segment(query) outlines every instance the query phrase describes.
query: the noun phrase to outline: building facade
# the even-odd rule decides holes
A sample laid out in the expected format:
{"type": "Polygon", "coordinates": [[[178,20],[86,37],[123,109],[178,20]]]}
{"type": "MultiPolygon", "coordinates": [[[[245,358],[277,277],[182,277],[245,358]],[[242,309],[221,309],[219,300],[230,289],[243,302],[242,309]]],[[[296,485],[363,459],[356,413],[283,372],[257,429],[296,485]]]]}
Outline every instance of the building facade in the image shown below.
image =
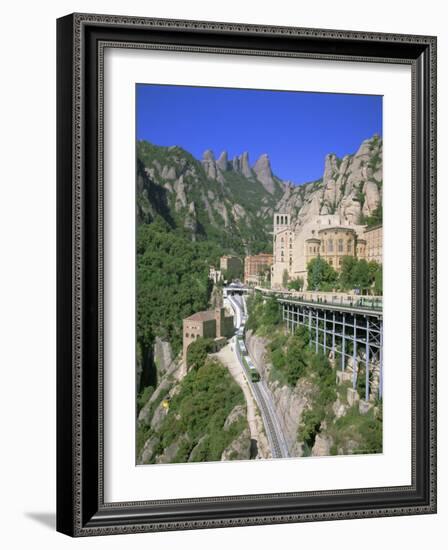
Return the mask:
{"type": "Polygon", "coordinates": [[[332,227],[322,229],[317,232],[317,237],[310,238],[305,241],[306,259],[306,265],[313,258],[319,256],[328,262],[334,269],[338,270],[341,266],[342,256],[355,256],[361,249],[358,244],[359,240],[355,231],[349,227],[337,226],[330,226],[332,227]]]}
{"type": "Polygon", "coordinates": [[[246,256],[244,262],[244,284],[253,284],[257,285],[261,284],[262,279],[265,272],[271,268],[273,261],[273,255],[266,253],[259,253],[261,254],[250,256],[246,256]]]}
{"type": "Polygon", "coordinates": [[[343,256],[354,256],[360,259],[375,260],[382,264],[382,233],[381,228],[366,231],[366,226],[353,224],[342,220],[338,214],[330,215],[316,215],[305,223],[293,225],[288,214],[275,213],[274,217],[273,246],[273,262],[271,276],[271,288],[283,288],[286,279],[290,281],[299,278],[303,278],[306,288],[307,278],[307,266],[310,260],[317,257],[324,258],[336,271],[340,269],[343,256]]]}
{"type": "Polygon", "coordinates": [[[376,227],[367,228],[364,234],[366,242],[366,261],[375,261],[378,263],[382,264],[383,252],[383,230],[382,226],[374,226],[376,227]]]}
{"type": "Polygon", "coordinates": [[[220,258],[220,272],[228,272],[233,273],[242,271],[242,262],[240,258],[233,256],[226,255],[220,258]]]}
{"type": "Polygon", "coordinates": [[[183,360],[186,365],[188,346],[200,337],[214,339],[217,347],[222,343],[222,339],[228,338],[232,336],[234,331],[234,326],[233,315],[227,315],[224,307],[217,307],[213,310],[210,310],[197,312],[183,320],[183,360]]]}
{"type": "Polygon", "coordinates": [[[209,279],[213,281],[216,284],[222,280],[223,278],[222,273],[221,271],[216,269],[214,266],[210,266],[209,269],[209,279]]]}

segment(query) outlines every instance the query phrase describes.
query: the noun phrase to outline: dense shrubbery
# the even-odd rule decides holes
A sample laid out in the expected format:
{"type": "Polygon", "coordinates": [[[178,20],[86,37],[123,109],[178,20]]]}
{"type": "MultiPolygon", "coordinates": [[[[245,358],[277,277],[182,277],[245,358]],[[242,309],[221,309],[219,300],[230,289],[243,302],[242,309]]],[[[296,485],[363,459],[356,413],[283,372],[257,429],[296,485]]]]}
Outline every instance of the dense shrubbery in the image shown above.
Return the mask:
{"type": "Polygon", "coordinates": [[[248,307],[249,318],[246,324],[246,328],[255,331],[269,331],[271,329],[280,325],[282,321],[281,309],[279,304],[274,297],[263,298],[260,293],[255,293],[247,299],[247,309],[248,307]]]}
{"type": "Polygon", "coordinates": [[[178,392],[170,400],[169,410],[159,429],[153,432],[149,426],[139,425],[137,433],[137,451],[141,451],[144,442],[152,436],[156,436],[159,441],[151,461],[155,461],[156,457],[171,445],[176,443],[176,453],[171,462],[204,461],[211,461],[220,460],[223,452],[230,444],[247,426],[247,420],[245,415],[239,418],[224,430],[223,426],[229,414],[236,405],[245,405],[244,395],[239,387],[231,377],[227,369],[220,364],[217,360],[206,358],[198,362],[195,366],[181,381],[178,392]]]}
{"type": "Polygon", "coordinates": [[[308,277],[308,288],[312,290],[331,291],[337,286],[338,275],[332,266],[322,258],[318,257],[310,260],[307,265],[308,277]]]}
{"type": "Polygon", "coordinates": [[[373,227],[382,224],[382,205],[380,204],[372,213],[370,216],[362,216],[361,220],[360,221],[361,224],[365,224],[369,227],[373,227]]]}
{"type": "MultiPolygon", "coordinates": [[[[303,442],[303,453],[309,455],[318,435],[325,425],[325,434],[333,439],[334,444],[331,450],[333,455],[340,452],[361,453],[379,453],[382,448],[382,432],[381,405],[376,403],[376,412],[370,411],[366,415],[360,414],[357,406],[348,408],[347,415],[336,420],[332,406],[338,398],[348,407],[346,396],[347,385],[337,385],[335,371],[331,366],[329,358],[320,350],[317,354],[314,347],[309,347],[309,333],[307,327],[299,326],[293,334],[286,332],[284,327],[278,323],[278,318],[271,314],[276,311],[272,301],[263,299],[260,295],[254,294],[248,301],[249,316],[247,327],[268,338],[268,349],[271,366],[270,378],[294,389],[301,379],[308,384],[309,391],[308,396],[309,404],[302,416],[297,435],[298,441],[303,442]]],[[[364,396],[365,386],[365,370],[361,367],[358,372],[358,388],[360,395],[364,396]]]]}
{"type": "Polygon", "coordinates": [[[208,267],[214,248],[206,242],[194,243],[176,231],[170,230],[164,222],[157,221],[151,224],[143,224],[138,227],[137,234],[137,341],[142,348],[147,349],[152,345],[154,336],[158,335],[170,342],[175,353],[181,348],[181,337],[182,319],[196,311],[206,309],[211,289],[208,273],[208,267]]]}
{"type": "Polygon", "coordinates": [[[282,382],[294,387],[299,379],[304,375],[309,359],[308,340],[308,333],[302,326],[293,335],[277,334],[271,340],[269,345],[270,357],[273,368],[272,373],[272,377],[282,382]]]}
{"type": "Polygon", "coordinates": [[[331,414],[331,406],[337,398],[337,387],[334,372],[330,365],[328,358],[321,352],[317,353],[311,352],[311,356],[309,361],[306,375],[314,384],[317,389],[313,397],[311,408],[304,412],[298,435],[299,439],[304,442],[305,452],[311,449],[314,444],[316,436],[320,432],[322,423],[329,413],[331,414]]]}
{"type": "Polygon", "coordinates": [[[343,256],[341,262],[341,269],[339,275],[326,260],[320,257],[314,258],[308,262],[307,268],[308,274],[308,286],[309,290],[328,291],[336,290],[343,291],[348,291],[356,288],[365,293],[372,290],[375,295],[382,295],[382,266],[374,261],[368,262],[363,259],[358,259],[352,256],[343,256]]]}
{"type": "Polygon", "coordinates": [[[298,277],[288,282],[287,287],[288,289],[293,290],[300,291],[303,289],[304,285],[304,280],[302,277],[298,277]]]}
{"type": "Polygon", "coordinates": [[[188,346],[187,355],[187,367],[189,368],[193,367],[198,368],[204,364],[207,358],[207,354],[211,352],[213,347],[213,343],[212,339],[204,338],[199,338],[188,346]]]}
{"type": "Polygon", "coordinates": [[[341,270],[339,276],[339,289],[344,290],[349,290],[357,288],[364,292],[371,290],[376,294],[382,295],[382,266],[374,261],[368,262],[363,259],[359,260],[353,257],[345,256],[342,260],[341,270]]]}
{"type": "Polygon", "coordinates": [[[339,454],[340,449],[345,450],[348,441],[352,441],[356,444],[350,452],[354,454],[369,454],[382,452],[382,410],[379,405],[377,417],[372,409],[364,415],[359,414],[357,407],[350,408],[345,415],[336,420],[330,428],[329,433],[332,437],[334,442],[330,451],[333,455],[339,454]]]}

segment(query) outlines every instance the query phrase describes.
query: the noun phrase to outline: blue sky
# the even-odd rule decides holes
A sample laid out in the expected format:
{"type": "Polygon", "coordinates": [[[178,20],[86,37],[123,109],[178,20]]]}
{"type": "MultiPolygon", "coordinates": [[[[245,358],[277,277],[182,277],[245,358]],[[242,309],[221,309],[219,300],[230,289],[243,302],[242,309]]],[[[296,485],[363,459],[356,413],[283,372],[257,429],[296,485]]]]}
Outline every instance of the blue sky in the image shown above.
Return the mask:
{"type": "Polygon", "coordinates": [[[382,97],[361,95],[208,88],[137,84],[137,139],[143,139],[162,146],[179,145],[200,160],[205,149],[212,149],[216,157],[226,149],[230,158],[248,150],[251,165],[263,152],[269,155],[273,172],[280,178],[300,183],[317,179],[323,176],[325,154],[335,153],[339,156],[356,152],[361,142],[376,133],[382,136],[382,97]]]}

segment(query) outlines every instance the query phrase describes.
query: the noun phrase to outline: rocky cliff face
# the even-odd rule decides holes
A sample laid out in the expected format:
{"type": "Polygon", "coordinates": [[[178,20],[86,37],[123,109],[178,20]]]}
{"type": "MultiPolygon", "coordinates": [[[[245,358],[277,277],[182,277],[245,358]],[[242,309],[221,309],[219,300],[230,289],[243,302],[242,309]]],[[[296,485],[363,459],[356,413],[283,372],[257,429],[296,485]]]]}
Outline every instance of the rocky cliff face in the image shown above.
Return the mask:
{"type": "Polygon", "coordinates": [[[356,224],[368,221],[382,204],[382,140],[377,135],[364,141],[356,152],[341,159],[333,154],[328,154],[324,162],[322,179],[298,185],[277,178],[273,173],[268,155],[263,153],[252,166],[247,151],[229,161],[226,150],[216,159],[212,150],[205,150],[201,162],[179,147],[159,147],[142,141],[137,143],[137,213],[140,222],[149,222],[158,215],[164,217],[171,226],[183,228],[194,239],[206,238],[219,241],[223,251],[244,254],[270,250],[273,212],[279,211],[291,214],[292,223],[302,224],[317,214],[339,214],[342,220],[356,224]]]}
{"type": "Polygon", "coordinates": [[[213,421],[219,424],[218,415],[222,420],[222,428],[218,429],[213,423],[213,432],[205,430],[202,436],[198,438],[196,422],[189,423],[194,410],[196,414],[195,419],[207,424],[198,408],[197,403],[193,403],[196,386],[192,387],[192,372],[188,373],[185,366],[179,357],[174,359],[170,343],[156,337],[152,352],[157,369],[157,382],[153,387],[148,387],[137,396],[138,407],[137,422],[137,464],[205,461],[210,452],[206,453],[208,448],[213,449],[217,456],[212,460],[247,460],[252,458],[252,443],[244,396],[220,363],[215,360],[211,369],[221,369],[221,373],[214,377],[202,372],[203,387],[198,390],[203,392],[204,401],[199,400],[202,405],[211,394],[208,411],[213,421]],[[238,403],[233,406],[223,405],[228,397],[229,386],[234,398],[238,396],[238,403]],[[178,400],[176,409],[172,413],[166,404],[178,400]],[[223,377],[225,381],[221,387],[217,387],[223,377]],[[181,427],[176,426],[181,423],[181,427]]]}
{"type": "Polygon", "coordinates": [[[378,136],[374,137],[363,142],[356,153],[340,159],[333,154],[329,154],[325,159],[323,176],[321,180],[299,186],[288,185],[286,190],[277,205],[277,210],[291,214],[292,221],[301,224],[318,214],[339,214],[342,220],[354,224],[363,223],[375,213],[376,209],[382,205],[382,141],[378,136]]]}
{"type": "Polygon", "coordinates": [[[217,160],[211,150],[205,151],[201,161],[196,160],[187,152],[178,147],[158,147],[146,142],[139,142],[137,146],[137,214],[139,223],[150,223],[156,216],[161,216],[174,228],[182,228],[190,235],[192,240],[206,239],[218,242],[223,252],[231,252],[239,254],[256,253],[269,248],[271,239],[269,232],[274,208],[284,189],[283,184],[273,176],[267,157],[256,165],[257,173],[250,167],[248,154],[244,153],[230,161],[225,150],[217,160]]]}

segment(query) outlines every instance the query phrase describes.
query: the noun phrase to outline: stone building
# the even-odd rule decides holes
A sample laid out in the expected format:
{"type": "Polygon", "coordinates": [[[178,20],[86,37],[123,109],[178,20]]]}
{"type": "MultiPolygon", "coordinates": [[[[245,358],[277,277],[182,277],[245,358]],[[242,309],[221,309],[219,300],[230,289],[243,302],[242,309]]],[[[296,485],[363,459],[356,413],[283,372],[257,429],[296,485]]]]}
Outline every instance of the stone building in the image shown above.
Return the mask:
{"type": "Polygon", "coordinates": [[[366,242],[366,261],[375,261],[378,263],[382,263],[383,251],[383,232],[382,225],[381,225],[365,229],[364,235],[366,242]]]}
{"type": "Polygon", "coordinates": [[[352,256],[356,255],[362,258],[362,253],[364,242],[358,238],[355,230],[348,227],[338,226],[333,226],[317,231],[317,237],[313,237],[305,241],[306,265],[313,258],[319,256],[328,262],[334,269],[338,270],[341,266],[341,261],[343,256],[352,256]]]}
{"type": "Polygon", "coordinates": [[[216,269],[214,266],[210,266],[209,269],[209,279],[213,281],[216,284],[222,280],[223,278],[222,273],[221,271],[216,269]]]}
{"type": "Polygon", "coordinates": [[[263,273],[272,266],[273,260],[273,255],[266,253],[259,253],[261,254],[250,256],[246,256],[244,260],[244,284],[260,284],[262,279],[263,273]]]}
{"type": "Polygon", "coordinates": [[[374,259],[382,264],[382,234],[374,233],[363,225],[358,225],[347,221],[343,221],[339,215],[316,215],[304,224],[297,223],[294,227],[291,223],[289,214],[276,213],[274,217],[273,246],[273,263],[271,275],[271,288],[282,288],[284,277],[286,271],[289,281],[301,277],[307,285],[307,265],[310,260],[319,256],[326,260],[335,270],[340,270],[342,256],[354,256],[361,259],[374,259]]]}
{"type": "Polygon", "coordinates": [[[186,365],[187,352],[188,346],[199,337],[213,339],[218,350],[225,342],[225,339],[233,336],[234,328],[233,315],[226,315],[226,309],[218,306],[211,310],[197,312],[188,317],[183,320],[183,360],[186,365]]]}
{"type": "Polygon", "coordinates": [[[233,256],[226,255],[220,258],[220,272],[229,272],[233,273],[241,271],[242,267],[242,262],[240,258],[233,256]]]}

